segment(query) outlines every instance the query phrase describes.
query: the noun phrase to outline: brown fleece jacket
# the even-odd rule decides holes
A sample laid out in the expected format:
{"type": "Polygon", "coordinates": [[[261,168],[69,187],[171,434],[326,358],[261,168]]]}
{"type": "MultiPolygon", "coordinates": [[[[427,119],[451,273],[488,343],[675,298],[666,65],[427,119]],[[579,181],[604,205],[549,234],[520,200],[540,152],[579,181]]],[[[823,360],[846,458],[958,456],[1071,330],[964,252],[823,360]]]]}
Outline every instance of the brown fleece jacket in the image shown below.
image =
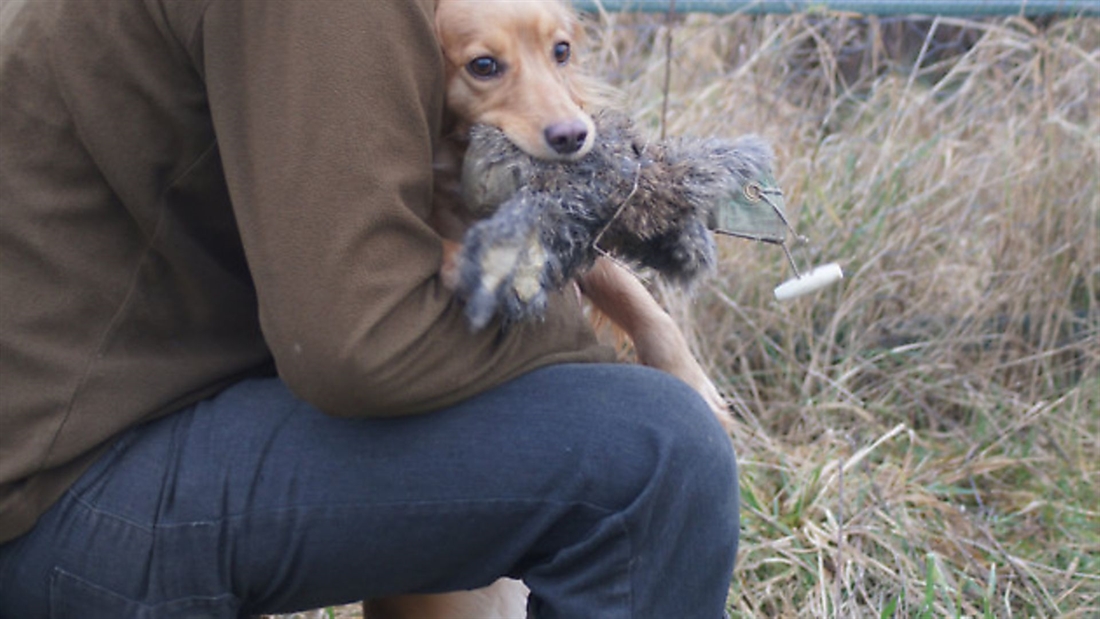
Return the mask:
{"type": "Polygon", "coordinates": [[[573,295],[558,295],[545,322],[471,333],[455,300],[439,283],[440,239],[426,224],[432,185],[431,159],[442,116],[442,64],[432,30],[433,0],[59,0],[9,3],[0,24],[0,542],[25,532],[119,432],[178,409],[247,376],[275,370],[296,394],[329,414],[344,416],[397,415],[444,407],[549,362],[611,361],[611,351],[597,345],[573,295]]]}

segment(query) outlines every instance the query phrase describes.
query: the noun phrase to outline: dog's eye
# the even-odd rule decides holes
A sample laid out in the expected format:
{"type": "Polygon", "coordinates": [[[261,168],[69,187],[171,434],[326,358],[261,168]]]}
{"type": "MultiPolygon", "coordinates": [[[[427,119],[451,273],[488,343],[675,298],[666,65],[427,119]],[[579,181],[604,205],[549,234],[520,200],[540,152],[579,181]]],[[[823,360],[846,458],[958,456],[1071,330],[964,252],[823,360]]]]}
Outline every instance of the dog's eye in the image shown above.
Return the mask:
{"type": "Polygon", "coordinates": [[[495,58],[488,56],[481,56],[470,61],[467,65],[467,70],[474,76],[480,78],[489,78],[497,76],[501,73],[501,66],[495,58]]]}
{"type": "Polygon", "coordinates": [[[571,48],[569,42],[558,42],[553,49],[553,55],[556,62],[563,65],[569,61],[571,54],[571,48]]]}

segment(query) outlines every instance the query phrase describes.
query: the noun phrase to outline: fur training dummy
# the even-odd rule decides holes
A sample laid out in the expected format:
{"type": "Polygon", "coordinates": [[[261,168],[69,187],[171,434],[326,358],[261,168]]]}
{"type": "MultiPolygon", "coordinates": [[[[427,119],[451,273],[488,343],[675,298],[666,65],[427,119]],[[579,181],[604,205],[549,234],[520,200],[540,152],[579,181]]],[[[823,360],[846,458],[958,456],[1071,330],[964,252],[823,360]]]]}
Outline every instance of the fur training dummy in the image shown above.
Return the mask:
{"type": "Polygon", "coordinates": [[[465,158],[462,181],[465,208],[480,219],[465,234],[459,266],[460,279],[457,293],[466,303],[465,313],[473,329],[482,329],[497,313],[508,323],[542,317],[548,291],[560,289],[603,254],[653,270],[671,282],[688,285],[716,265],[713,231],[781,244],[789,227],[782,210],[782,196],[772,176],[773,151],[763,139],[751,135],[734,141],[716,139],[645,141],[625,115],[606,111],[596,116],[597,138],[593,150],[577,161],[536,160],[523,152],[494,127],[474,126],[465,158]]]}

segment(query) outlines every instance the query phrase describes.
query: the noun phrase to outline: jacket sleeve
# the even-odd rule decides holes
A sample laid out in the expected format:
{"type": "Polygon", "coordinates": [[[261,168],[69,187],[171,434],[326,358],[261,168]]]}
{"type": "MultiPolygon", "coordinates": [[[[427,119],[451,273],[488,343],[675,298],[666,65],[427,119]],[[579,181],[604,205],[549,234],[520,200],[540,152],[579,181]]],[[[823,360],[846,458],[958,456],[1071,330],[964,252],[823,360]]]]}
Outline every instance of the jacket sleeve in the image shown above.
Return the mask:
{"type": "Polygon", "coordinates": [[[198,37],[212,117],[234,210],[257,293],[262,329],[282,377],[294,392],[327,413],[344,416],[389,415],[423,411],[448,405],[546,363],[611,360],[611,351],[597,345],[574,294],[557,295],[544,322],[503,331],[493,326],[471,334],[456,301],[440,282],[441,241],[425,222],[431,204],[433,140],[438,139],[443,93],[441,60],[433,29],[433,0],[338,1],[264,0],[213,0],[205,13],[198,37]]]}

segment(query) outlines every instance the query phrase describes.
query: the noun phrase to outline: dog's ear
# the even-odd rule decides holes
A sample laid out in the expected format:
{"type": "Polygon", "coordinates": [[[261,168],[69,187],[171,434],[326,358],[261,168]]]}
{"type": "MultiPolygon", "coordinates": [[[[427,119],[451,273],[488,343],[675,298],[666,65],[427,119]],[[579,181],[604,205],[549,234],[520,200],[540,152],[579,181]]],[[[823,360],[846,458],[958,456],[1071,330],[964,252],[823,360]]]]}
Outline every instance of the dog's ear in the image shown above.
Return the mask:
{"type": "Polygon", "coordinates": [[[586,56],[588,33],[586,26],[586,17],[574,10],[569,2],[564,2],[560,5],[565,9],[563,18],[571,37],[573,51],[570,62],[570,73],[568,84],[572,98],[586,113],[593,114],[603,109],[625,109],[626,99],[622,92],[612,86],[605,80],[595,77],[589,68],[586,56]]]}

